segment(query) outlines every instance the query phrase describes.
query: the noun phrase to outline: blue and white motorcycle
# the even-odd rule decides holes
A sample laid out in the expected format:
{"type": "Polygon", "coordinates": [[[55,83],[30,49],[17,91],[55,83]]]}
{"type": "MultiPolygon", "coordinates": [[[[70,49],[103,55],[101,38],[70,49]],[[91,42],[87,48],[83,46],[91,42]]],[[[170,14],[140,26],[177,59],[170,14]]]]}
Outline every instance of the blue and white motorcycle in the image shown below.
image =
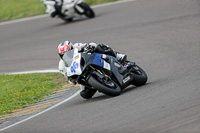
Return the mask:
{"type": "Polygon", "coordinates": [[[81,96],[86,99],[92,98],[96,91],[98,90],[98,91],[110,96],[116,96],[120,94],[122,90],[132,84],[132,85],[139,86],[144,85],[147,81],[147,75],[144,70],[134,63],[130,61],[125,61],[121,64],[115,57],[103,54],[95,53],[80,53],[77,48],[76,48],[66,52],[63,57],[63,59],[67,67],[67,75],[70,80],[71,81],[75,82],[84,86],[87,88],[89,93],[81,92],[81,96]]]}

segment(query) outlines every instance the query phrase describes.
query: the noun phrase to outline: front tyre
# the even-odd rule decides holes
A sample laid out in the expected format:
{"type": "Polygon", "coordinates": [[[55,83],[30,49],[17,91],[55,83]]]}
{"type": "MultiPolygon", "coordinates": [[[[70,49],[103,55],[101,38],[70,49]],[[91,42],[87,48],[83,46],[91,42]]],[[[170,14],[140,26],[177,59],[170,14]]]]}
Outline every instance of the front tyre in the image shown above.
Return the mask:
{"type": "Polygon", "coordinates": [[[145,71],[137,65],[134,65],[133,67],[133,71],[131,71],[133,75],[133,79],[132,84],[136,86],[141,86],[145,84],[146,84],[148,77],[147,79],[147,75],[145,71]]]}
{"type": "Polygon", "coordinates": [[[93,87],[98,90],[98,91],[110,96],[116,96],[120,95],[121,91],[121,89],[118,85],[118,84],[111,80],[107,81],[105,81],[103,80],[98,77],[92,76],[90,76],[88,80],[88,83],[93,87]]]}

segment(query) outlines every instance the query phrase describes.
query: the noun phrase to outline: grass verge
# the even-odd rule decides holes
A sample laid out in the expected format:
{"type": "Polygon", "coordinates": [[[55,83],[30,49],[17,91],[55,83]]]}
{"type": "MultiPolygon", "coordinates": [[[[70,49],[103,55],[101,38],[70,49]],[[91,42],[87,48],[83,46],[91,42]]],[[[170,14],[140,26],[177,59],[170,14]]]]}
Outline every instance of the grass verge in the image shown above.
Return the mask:
{"type": "MultiPolygon", "coordinates": [[[[42,2],[41,0],[0,0],[0,22],[11,20],[27,17],[34,16],[42,14],[45,14],[45,7],[42,2]]],[[[116,1],[119,1],[117,0],[86,0],[84,1],[90,5],[95,5],[105,3],[116,1]]]]}
{"type": "Polygon", "coordinates": [[[2,115],[11,113],[14,110],[22,108],[30,104],[32,104],[38,102],[44,98],[46,96],[52,94],[52,92],[59,90],[63,85],[67,83],[65,78],[59,73],[44,73],[42,74],[30,74],[10,75],[0,75],[0,116],[2,115]]]}
{"type": "Polygon", "coordinates": [[[43,1],[37,0],[0,0],[0,22],[5,21],[12,20],[20,18],[22,18],[30,16],[35,16],[40,14],[44,14],[45,12],[45,8],[42,2],[43,1]]]}

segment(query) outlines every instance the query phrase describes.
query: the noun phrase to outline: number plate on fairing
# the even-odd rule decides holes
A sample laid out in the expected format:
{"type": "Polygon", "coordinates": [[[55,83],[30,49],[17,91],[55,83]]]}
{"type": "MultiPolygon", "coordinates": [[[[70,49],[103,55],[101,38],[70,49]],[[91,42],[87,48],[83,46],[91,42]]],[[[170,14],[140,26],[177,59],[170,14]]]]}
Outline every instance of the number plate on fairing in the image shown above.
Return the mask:
{"type": "Polygon", "coordinates": [[[129,75],[128,77],[126,77],[123,81],[123,83],[125,83],[131,79],[129,75]]]}

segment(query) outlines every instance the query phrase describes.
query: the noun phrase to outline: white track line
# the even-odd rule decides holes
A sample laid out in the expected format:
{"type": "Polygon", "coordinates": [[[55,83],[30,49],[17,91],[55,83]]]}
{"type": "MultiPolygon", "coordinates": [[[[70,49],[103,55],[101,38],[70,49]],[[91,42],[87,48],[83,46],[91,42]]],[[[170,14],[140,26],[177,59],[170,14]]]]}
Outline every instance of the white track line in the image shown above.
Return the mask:
{"type": "MultiPolygon", "coordinates": [[[[0,25],[0,26],[3,25],[11,24],[21,22],[32,20],[42,18],[49,17],[49,15],[47,14],[42,15],[36,16],[24,18],[15,20],[5,22],[1,22],[0,25]]],[[[108,3],[103,4],[92,6],[90,7],[95,8],[96,8],[108,6],[118,4],[129,2],[135,1],[137,0],[121,0],[123,1],[119,1],[108,3]]]]}
{"type": "Polygon", "coordinates": [[[10,75],[23,74],[37,73],[42,73],[55,72],[59,72],[59,70],[57,69],[51,69],[47,70],[40,70],[28,71],[16,72],[8,73],[4,73],[10,75]]]}

